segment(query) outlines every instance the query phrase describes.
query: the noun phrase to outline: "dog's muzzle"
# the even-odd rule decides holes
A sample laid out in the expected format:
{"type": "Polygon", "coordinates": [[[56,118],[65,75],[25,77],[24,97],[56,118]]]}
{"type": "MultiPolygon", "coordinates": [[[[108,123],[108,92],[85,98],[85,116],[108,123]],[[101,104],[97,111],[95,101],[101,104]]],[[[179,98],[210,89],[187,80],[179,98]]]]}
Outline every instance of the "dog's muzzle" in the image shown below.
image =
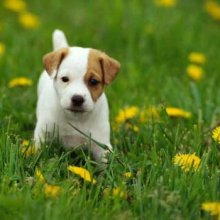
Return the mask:
{"type": "Polygon", "coordinates": [[[85,101],[83,96],[79,95],[74,95],[71,99],[72,105],[76,107],[81,107],[83,105],[84,101],[85,101]]]}
{"type": "Polygon", "coordinates": [[[85,101],[84,97],[80,95],[74,95],[71,99],[71,107],[67,109],[73,112],[85,112],[84,107],[83,109],[83,105],[85,101]]]}

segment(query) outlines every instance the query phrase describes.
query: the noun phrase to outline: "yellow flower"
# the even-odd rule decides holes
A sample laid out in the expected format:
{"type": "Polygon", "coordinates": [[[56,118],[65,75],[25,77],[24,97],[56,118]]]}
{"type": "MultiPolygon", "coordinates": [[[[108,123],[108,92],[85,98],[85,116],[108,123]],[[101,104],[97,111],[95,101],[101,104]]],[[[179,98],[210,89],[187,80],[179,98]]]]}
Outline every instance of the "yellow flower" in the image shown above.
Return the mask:
{"type": "Polygon", "coordinates": [[[40,24],[39,18],[37,16],[30,12],[24,12],[20,14],[19,17],[19,21],[21,25],[25,28],[30,29],[38,28],[40,24]]]}
{"type": "Polygon", "coordinates": [[[135,126],[132,126],[133,131],[138,132],[139,132],[139,128],[138,127],[134,125],[135,126]]]}
{"type": "Polygon", "coordinates": [[[38,182],[42,184],[46,184],[46,182],[45,178],[42,173],[38,168],[36,168],[35,173],[35,174],[37,181],[38,182]]]}
{"type": "Polygon", "coordinates": [[[117,197],[125,199],[127,199],[128,196],[126,192],[119,187],[114,187],[116,188],[110,189],[108,188],[104,189],[103,194],[104,192],[104,195],[110,196],[117,197]]]}
{"type": "Polygon", "coordinates": [[[112,194],[113,196],[117,196],[121,198],[125,198],[126,200],[127,196],[127,193],[120,188],[118,186],[117,188],[113,188],[112,190],[112,194]]]}
{"type": "Polygon", "coordinates": [[[26,8],[26,3],[22,0],[5,0],[4,3],[5,8],[6,8],[13,11],[17,12],[21,12],[25,10],[26,8]]]}
{"type": "Polygon", "coordinates": [[[176,6],[177,2],[177,0],[155,0],[155,3],[157,6],[166,7],[168,8],[176,6]]]}
{"type": "Polygon", "coordinates": [[[5,44],[4,44],[0,42],[0,57],[4,55],[5,51],[5,44]]]}
{"type": "Polygon", "coordinates": [[[52,185],[46,183],[44,186],[44,192],[46,197],[50,198],[54,198],[60,195],[61,191],[61,187],[60,186],[52,185]]]}
{"type": "Polygon", "coordinates": [[[202,204],[201,209],[207,212],[209,212],[212,216],[216,216],[214,215],[218,216],[218,219],[220,219],[220,202],[206,202],[202,204]]]}
{"type": "Polygon", "coordinates": [[[135,125],[129,124],[131,123],[126,123],[126,128],[129,129],[133,130],[134,132],[138,132],[139,130],[139,128],[135,125]]]}
{"type": "Polygon", "coordinates": [[[174,156],[173,161],[174,164],[179,166],[186,172],[187,172],[191,169],[194,169],[192,170],[197,171],[199,169],[200,165],[201,159],[193,153],[194,154],[178,154],[174,156]]]}
{"type": "Polygon", "coordinates": [[[50,198],[54,198],[58,196],[59,195],[61,191],[61,187],[59,186],[48,184],[46,180],[41,171],[37,168],[36,167],[35,174],[38,184],[39,183],[44,185],[44,193],[46,197],[50,198]]]}
{"type": "Polygon", "coordinates": [[[24,140],[26,139],[23,140],[21,145],[25,147],[29,146],[30,142],[29,140],[24,140]]]}
{"type": "Polygon", "coordinates": [[[159,121],[160,119],[160,117],[159,112],[157,108],[153,106],[146,108],[142,111],[140,113],[140,122],[143,123],[148,122],[146,121],[154,120],[159,121]]]}
{"type": "Polygon", "coordinates": [[[212,137],[216,142],[220,144],[220,126],[216,127],[212,132],[212,137]]]}
{"type": "Polygon", "coordinates": [[[130,119],[134,118],[139,112],[139,108],[135,106],[129,106],[131,107],[127,107],[119,111],[118,116],[117,114],[115,121],[116,119],[116,123],[123,123],[129,120],[130,119]]]}
{"type": "Polygon", "coordinates": [[[91,178],[91,176],[88,170],[85,169],[80,167],[74,166],[68,166],[68,170],[72,172],[73,173],[77,174],[78,175],[86,181],[88,182],[92,182],[94,185],[96,182],[96,180],[91,178]]]}
{"type": "Polygon", "coordinates": [[[173,117],[182,118],[180,117],[185,118],[189,118],[191,117],[191,113],[182,109],[173,107],[167,107],[166,109],[166,113],[170,116],[173,117]]]}
{"type": "Polygon", "coordinates": [[[27,147],[23,147],[21,151],[22,151],[22,155],[23,153],[26,157],[36,154],[37,150],[36,150],[35,146],[29,146],[27,147]]]}
{"type": "Polygon", "coordinates": [[[122,175],[124,175],[124,177],[128,178],[128,179],[132,177],[132,173],[130,172],[126,172],[122,175]]]}
{"type": "Polygon", "coordinates": [[[197,52],[192,52],[190,53],[188,58],[190,62],[200,64],[204,64],[206,61],[206,56],[204,54],[197,52]]]}
{"type": "Polygon", "coordinates": [[[187,67],[186,71],[188,76],[192,79],[196,81],[202,80],[200,79],[203,77],[204,73],[203,69],[200,67],[196,65],[192,64],[191,64],[187,67]]]}
{"type": "Polygon", "coordinates": [[[208,13],[213,19],[220,20],[220,5],[215,1],[210,1],[210,0],[206,2],[204,7],[205,9],[208,13]]]}
{"type": "Polygon", "coordinates": [[[23,153],[26,157],[36,154],[37,150],[37,149],[34,145],[30,146],[30,142],[27,140],[23,140],[21,144],[21,149],[22,155],[23,153]]]}
{"type": "Polygon", "coordinates": [[[8,85],[10,89],[11,88],[12,88],[20,86],[22,87],[27,86],[31,86],[33,84],[32,80],[25,77],[17,77],[19,78],[15,78],[10,81],[8,85]]]}

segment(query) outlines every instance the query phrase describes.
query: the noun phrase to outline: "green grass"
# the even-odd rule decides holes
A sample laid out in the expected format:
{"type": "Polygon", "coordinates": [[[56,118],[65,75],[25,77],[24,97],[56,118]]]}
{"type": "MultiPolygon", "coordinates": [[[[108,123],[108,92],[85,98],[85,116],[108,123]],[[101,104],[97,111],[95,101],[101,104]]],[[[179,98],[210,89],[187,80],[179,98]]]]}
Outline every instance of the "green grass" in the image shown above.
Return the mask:
{"type": "Polygon", "coordinates": [[[6,45],[6,52],[0,59],[0,215],[0,219],[176,219],[211,219],[210,215],[200,210],[203,202],[220,200],[220,182],[219,178],[220,166],[220,147],[211,139],[211,129],[218,125],[220,117],[220,90],[219,86],[220,58],[220,23],[213,20],[205,11],[203,7],[205,1],[180,0],[175,8],[156,7],[153,1],[128,1],[116,0],[110,1],[94,0],[83,1],[59,0],[49,1],[27,0],[29,10],[38,15],[41,21],[40,29],[26,30],[19,25],[17,15],[0,5],[0,23],[4,25],[0,35],[0,41],[6,45]],[[134,119],[133,123],[139,127],[139,132],[130,131],[123,127],[119,130],[112,130],[112,142],[114,146],[114,154],[109,156],[109,166],[100,174],[99,167],[94,164],[87,152],[70,153],[64,152],[58,143],[49,143],[37,154],[26,158],[20,151],[21,139],[31,140],[36,120],[35,116],[37,80],[42,70],[41,57],[51,49],[51,32],[57,28],[64,30],[70,43],[74,45],[101,49],[120,61],[122,65],[121,72],[113,84],[106,89],[110,107],[110,116],[112,125],[119,110],[126,106],[134,105],[139,107],[158,106],[162,109],[160,122],[154,121],[142,123],[134,119]],[[188,54],[193,51],[198,51],[207,55],[207,61],[203,66],[206,73],[203,79],[195,84],[186,74],[186,68],[189,63],[188,54]],[[172,157],[178,153],[194,153],[203,160],[199,171],[186,173],[172,163],[172,157]],[[36,166],[40,168],[50,184],[62,186],[62,194],[56,199],[46,198],[41,185],[37,183],[34,174],[36,166]],[[91,171],[97,180],[95,185],[83,182],[79,177],[66,171],[68,165],[81,166],[91,171]],[[172,119],[165,114],[164,106],[176,106],[192,112],[192,119],[172,119]],[[19,76],[25,76],[32,79],[34,83],[32,87],[8,89],[8,81],[19,76]],[[103,190],[108,187],[119,187],[128,193],[127,199],[103,195],[103,190]],[[134,176],[130,179],[123,178],[123,172],[131,171],[134,176]],[[146,31],[152,28],[152,32],[146,31]]]}

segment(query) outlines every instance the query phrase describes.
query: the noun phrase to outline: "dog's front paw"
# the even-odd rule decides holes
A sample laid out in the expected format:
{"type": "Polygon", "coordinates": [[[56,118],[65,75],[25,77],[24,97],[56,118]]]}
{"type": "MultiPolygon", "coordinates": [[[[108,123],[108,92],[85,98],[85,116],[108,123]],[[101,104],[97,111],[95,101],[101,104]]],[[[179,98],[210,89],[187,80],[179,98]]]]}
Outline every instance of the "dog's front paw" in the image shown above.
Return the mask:
{"type": "Polygon", "coordinates": [[[96,145],[97,146],[93,146],[92,153],[94,158],[97,162],[98,163],[103,164],[107,164],[108,162],[108,161],[107,157],[110,152],[113,152],[111,151],[111,147],[110,146],[109,150],[106,150],[96,145]]]}

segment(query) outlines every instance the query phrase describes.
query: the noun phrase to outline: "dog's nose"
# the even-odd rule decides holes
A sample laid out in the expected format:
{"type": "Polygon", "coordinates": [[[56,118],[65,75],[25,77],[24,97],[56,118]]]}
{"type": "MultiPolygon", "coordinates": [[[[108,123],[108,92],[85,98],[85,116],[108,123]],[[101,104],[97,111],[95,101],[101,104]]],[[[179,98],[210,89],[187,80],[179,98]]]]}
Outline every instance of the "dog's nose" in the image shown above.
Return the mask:
{"type": "Polygon", "coordinates": [[[84,98],[82,96],[78,95],[74,95],[71,99],[72,103],[74,106],[78,106],[78,107],[82,106],[83,102],[84,102],[84,98]]]}

